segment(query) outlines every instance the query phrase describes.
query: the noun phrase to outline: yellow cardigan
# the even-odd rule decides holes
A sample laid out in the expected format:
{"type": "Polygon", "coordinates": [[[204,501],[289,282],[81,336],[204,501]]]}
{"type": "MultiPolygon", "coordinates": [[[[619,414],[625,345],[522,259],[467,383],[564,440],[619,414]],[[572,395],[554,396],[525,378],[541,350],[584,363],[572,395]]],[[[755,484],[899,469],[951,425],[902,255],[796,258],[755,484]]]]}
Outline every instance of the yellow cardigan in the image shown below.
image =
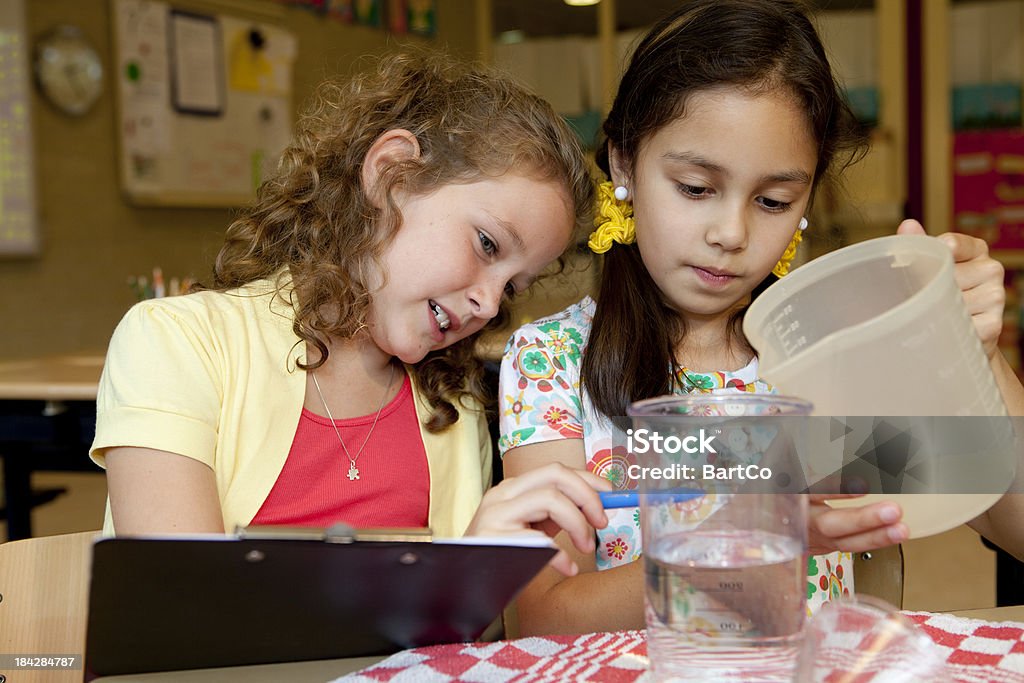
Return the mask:
{"type": "MultiPolygon", "coordinates": [[[[119,323],[110,344],[98,392],[96,435],[89,454],[96,463],[104,467],[104,448],[132,446],[162,450],[192,457],[210,466],[215,473],[226,531],[249,523],[259,510],[283,468],[297,428],[305,394],[306,374],[295,365],[304,356],[304,343],[292,332],[293,310],[288,298],[291,291],[286,279],[281,295],[275,296],[275,281],[262,280],[228,292],[205,292],[142,302],[133,307],[119,323]]],[[[422,427],[430,408],[414,383],[413,389],[430,476],[429,524],[437,536],[460,536],[470,522],[491,479],[491,445],[482,409],[459,407],[460,419],[442,434],[431,434],[422,427]]],[[[104,532],[114,533],[108,502],[104,532]]]]}

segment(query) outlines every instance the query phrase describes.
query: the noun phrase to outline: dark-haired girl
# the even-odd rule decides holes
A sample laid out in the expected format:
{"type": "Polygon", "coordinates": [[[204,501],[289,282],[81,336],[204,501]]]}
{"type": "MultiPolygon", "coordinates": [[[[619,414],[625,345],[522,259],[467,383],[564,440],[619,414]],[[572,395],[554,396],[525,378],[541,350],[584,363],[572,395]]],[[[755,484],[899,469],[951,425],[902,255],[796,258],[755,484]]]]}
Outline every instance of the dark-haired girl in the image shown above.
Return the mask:
{"type": "MultiPolygon", "coordinates": [[[[816,188],[829,174],[841,171],[863,149],[864,139],[834,77],[821,42],[804,7],[794,0],[688,0],[648,32],[635,49],[605,124],[597,161],[610,180],[600,189],[600,215],[589,246],[604,256],[599,296],[517,330],[502,363],[501,449],[506,475],[516,476],[553,462],[597,473],[622,486],[629,455],[614,448],[610,416],[624,416],[629,403],[663,394],[718,391],[765,392],[774,390],[758,376],[758,359],[741,330],[742,315],[757,291],[787,272],[807,223],[805,217],[816,188]]],[[[532,583],[517,602],[523,633],[585,632],[644,626],[638,508],[609,510],[610,524],[598,534],[596,555],[574,555],[584,572],[570,580],[548,571],[532,583]]],[[[806,583],[810,606],[847,594],[852,586],[851,552],[904,541],[908,533],[897,504],[883,503],[833,511],[814,498],[809,529],[812,553],[806,583]]],[[[942,237],[953,251],[958,281],[1001,385],[1018,384],[996,348],[1003,306],[1002,271],[981,240],[950,234],[942,237]]],[[[707,495],[682,512],[696,526],[720,504],[707,495]]],[[[924,232],[919,224],[908,220],[900,232],[924,232]]]]}

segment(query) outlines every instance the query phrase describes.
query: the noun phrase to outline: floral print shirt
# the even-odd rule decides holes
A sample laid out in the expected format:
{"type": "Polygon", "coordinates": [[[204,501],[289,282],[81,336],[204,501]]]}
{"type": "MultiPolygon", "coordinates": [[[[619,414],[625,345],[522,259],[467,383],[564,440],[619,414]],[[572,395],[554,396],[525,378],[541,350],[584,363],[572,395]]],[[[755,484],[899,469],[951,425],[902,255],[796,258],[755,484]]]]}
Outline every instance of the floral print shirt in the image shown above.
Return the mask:
{"type": "MultiPolygon", "coordinates": [[[[611,420],[597,412],[580,384],[581,359],[588,340],[596,303],[588,297],[556,314],[523,326],[513,335],[504,352],[500,374],[500,455],[518,446],[568,438],[583,439],[588,470],[608,479],[619,489],[637,486],[625,474],[633,459],[623,446],[621,437],[613,442],[614,426],[611,420]]],[[[597,568],[603,570],[633,561],[641,557],[640,510],[634,507],[607,510],[609,525],[598,532],[596,556],[597,568]]],[[[828,555],[809,557],[807,584],[808,609],[813,610],[825,602],[853,592],[852,558],[849,553],[834,552],[828,555]]],[[[740,391],[762,393],[774,391],[771,386],[757,377],[758,364],[756,357],[746,367],[730,372],[694,372],[682,367],[677,376],[676,391],[740,391]]],[[[712,495],[693,500],[686,514],[696,527],[720,506],[712,495]]]]}

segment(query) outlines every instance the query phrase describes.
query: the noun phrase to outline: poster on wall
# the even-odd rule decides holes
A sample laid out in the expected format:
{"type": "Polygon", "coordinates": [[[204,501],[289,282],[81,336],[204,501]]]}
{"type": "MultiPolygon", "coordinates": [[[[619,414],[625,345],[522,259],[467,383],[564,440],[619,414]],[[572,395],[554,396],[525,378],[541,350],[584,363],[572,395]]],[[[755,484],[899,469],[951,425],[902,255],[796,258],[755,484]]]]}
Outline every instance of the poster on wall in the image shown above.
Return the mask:
{"type": "Polygon", "coordinates": [[[954,229],[984,239],[993,250],[1024,250],[1024,130],[1014,129],[956,133],[954,137],[954,229]]]}

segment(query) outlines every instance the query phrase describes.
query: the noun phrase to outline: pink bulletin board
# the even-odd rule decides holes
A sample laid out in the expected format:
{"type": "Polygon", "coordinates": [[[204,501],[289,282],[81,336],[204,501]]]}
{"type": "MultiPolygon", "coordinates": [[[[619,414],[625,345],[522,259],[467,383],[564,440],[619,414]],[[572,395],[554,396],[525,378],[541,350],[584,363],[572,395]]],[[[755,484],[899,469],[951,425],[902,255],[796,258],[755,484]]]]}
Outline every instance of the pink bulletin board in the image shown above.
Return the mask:
{"type": "Polygon", "coordinates": [[[984,238],[994,252],[1022,250],[1015,257],[1024,254],[1024,130],[1014,129],[957,133],[954,138],[953,181],[954,203],[954,230],[984,238]]]}

